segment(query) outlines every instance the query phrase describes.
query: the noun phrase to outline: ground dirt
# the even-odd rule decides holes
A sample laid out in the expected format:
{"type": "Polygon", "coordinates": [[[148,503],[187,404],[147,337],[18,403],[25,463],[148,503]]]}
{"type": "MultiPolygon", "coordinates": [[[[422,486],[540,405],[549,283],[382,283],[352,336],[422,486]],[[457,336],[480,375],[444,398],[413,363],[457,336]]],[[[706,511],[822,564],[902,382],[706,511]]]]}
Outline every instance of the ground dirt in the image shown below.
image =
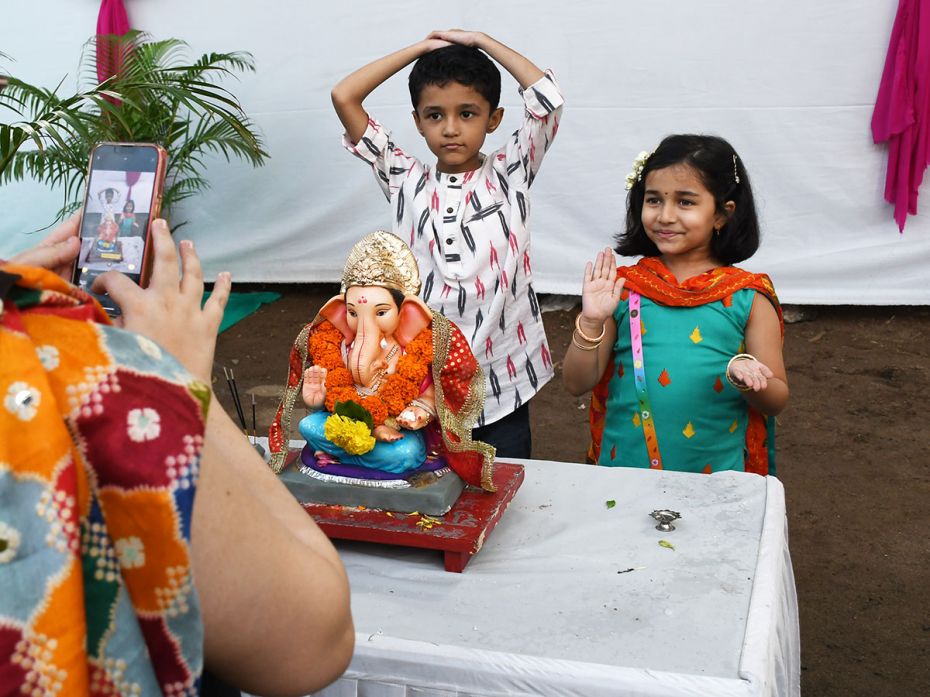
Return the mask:
{"type": "MultiPolygon", "coordinates": [[[[930,308],[804,307],[805,320],[787,325],[785,352],[791,391],[790,406],[778,419],[778,473],[786,488],[791,550],[800,604],[802,656],[802,691],[805,697],[930,695],[930,514],[930,439],[927,412],[930,390],[930,308]]],[[[259,432],[267,432],[286,375],[289,347],[301,327],[337,288],[329,285],[241,287],[237,290],[278,290],[284,297],[221,334],[217,348],[216,393],[232,414],[232,401],[219,365],[233,368],[248,420],[254,393],[259,432]]],[[[530,402],[535,458],[582,462],[587,442],[587,401],[567,394],[558,375],[530,402]]],[[[554,359],[565,355],[575,308],[545,312],[544,319],[554,359]]],[[[564,307],[568,304],[544,298],[544,304],[564,307]]]]}

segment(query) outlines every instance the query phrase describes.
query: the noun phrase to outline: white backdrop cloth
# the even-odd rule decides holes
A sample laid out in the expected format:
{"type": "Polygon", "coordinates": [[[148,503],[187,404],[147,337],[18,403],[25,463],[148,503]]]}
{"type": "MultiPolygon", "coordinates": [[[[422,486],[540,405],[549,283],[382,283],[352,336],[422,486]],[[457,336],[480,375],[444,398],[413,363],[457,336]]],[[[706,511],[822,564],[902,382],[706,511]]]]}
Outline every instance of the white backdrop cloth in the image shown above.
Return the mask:
{"type": "MultiPolygon", "coordinates": [[[[567,99],[562,127],[533,189],[532,235],[535,288],[543,293],[579,294],[584,264],[621,228],[625,207],[624,179],[635,155],[674,131],[721,134],[733,143],[750,172],[763,225],[763,246],[745,267],[770,274],[784,302],[830,304],[930,304],[930,216],[913,216],[900,236],[882,195],[887,151],[871,143],[870,120],[897,3],[868,0],[707,0],[701,3],[523,0],[450,4],[411,0],[322,3],[297,0],[232,4],[215,0],[125,0],[132,25],[158,36],[188,40],[194,52],[248,50],[254,54],[259,70],[229,85],[263,132],[271,159],[262,170],[212,159],[207,174],[213,188],[178,211],[174,219],[190,221],[182,234],[195,240],[209,273],[230,270],[237,281],[317,282],[338,280],[348,248],[366,232],[390,226],[390,211],[371,174],[340,147],[341,128],[328,99],[331,86],[355,68],[425,36],[432,29],[456,26],[485,30],[557,74],[567,99]]],[[[38,19],[34,1],[5,0],[0,49],[17,60],[0,62],[23,79],[51,87],[69,73],[63,89],[73,89],[81,43],[94,31],[99,0],[46,0],[38,19]]],[[[31,182],[0,188],[0,258],[31,244],[36,238],[22,233],[44,226],[62,201],[31,182]]],[[[413,127],[404,71],[373,93],[366,104],[410,152],[428,160],[429,152],[413,127]]],[[[519,124],[517,85],[505,74],[501,104],[508,110],[502,128],[488,139],[487,150],[495,148],[519,124]]]]}
{"type": "Polygon", "coordinates": [[[350,578],[356,634],[356,651],[345,676],[317,697],[444,697],[521,695],[674,697],[798,697],[800,671],[798,609],[787,539],[783,486],[777,479],[742,473],[699,475],[603,467],[525,460],[526,480],[486,543],[461,574],[445,572],[439,552],[347,542],[337,544],[350,578]],[[648,514],[656,508],[672,508],[683,515],[674,532],[660,533],[648,514]],[[662,538],[673,544],[674,550],[658,545],[662,538]]]}

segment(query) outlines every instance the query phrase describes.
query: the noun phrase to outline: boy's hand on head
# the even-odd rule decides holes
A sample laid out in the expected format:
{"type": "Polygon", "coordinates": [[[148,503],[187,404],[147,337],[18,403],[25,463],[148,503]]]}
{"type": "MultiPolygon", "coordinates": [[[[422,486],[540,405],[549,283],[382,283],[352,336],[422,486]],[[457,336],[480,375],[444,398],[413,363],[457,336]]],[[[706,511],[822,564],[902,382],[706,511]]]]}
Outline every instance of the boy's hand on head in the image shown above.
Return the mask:
{"type": "Polygon", "coordinates": [[[451,45],[451,42],[442,39],[435,36],[437,32],[431,32],[422,42],[426,53],[430,52],[439,48],[451,45]]]}
{"type": "Polygon", "coordinates": [[[482,35],[480,32],[468,31],[457,29],[450,29],[446,30],[437,30],[430,33],[427,39],[438,39],[446,42],[450,44],[458,44],[471,47],[478,47],[482,35]]]}

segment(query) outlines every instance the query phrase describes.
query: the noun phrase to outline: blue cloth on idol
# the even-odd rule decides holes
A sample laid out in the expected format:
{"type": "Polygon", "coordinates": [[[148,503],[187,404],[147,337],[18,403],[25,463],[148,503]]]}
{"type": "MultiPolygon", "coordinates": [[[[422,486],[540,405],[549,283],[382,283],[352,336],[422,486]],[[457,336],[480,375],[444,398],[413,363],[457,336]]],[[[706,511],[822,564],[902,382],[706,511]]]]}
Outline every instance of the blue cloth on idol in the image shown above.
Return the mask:
{"type": "Polygon", "coordinates": [[[331,413],[321,410],[310,414],[299,422],[299,430],[301,435],[315,451],[324,451],[345,464],[352,464],[399,474],[416,468],[423,464],[426,457],[426,447],[424,437],[420,431],[402,430],[403,438],[394,442],[377,441],[373,450],[363,455],[352,455],[332,443],[324,434],[325,423],[331,413]]]}

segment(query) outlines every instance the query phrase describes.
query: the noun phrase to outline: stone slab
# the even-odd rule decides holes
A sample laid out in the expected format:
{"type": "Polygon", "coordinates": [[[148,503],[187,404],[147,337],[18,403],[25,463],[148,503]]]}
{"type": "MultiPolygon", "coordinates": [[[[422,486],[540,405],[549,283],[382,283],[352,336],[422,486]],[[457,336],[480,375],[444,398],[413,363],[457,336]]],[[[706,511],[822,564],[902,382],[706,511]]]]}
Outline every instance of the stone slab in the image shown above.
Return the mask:
{"type": "Polygon", "coordinates": [[[299,471],[292,462],[279,476],[290,492],[301,504],[312,503],[354,507],[363,506],[367,508],[405,513],[418,512],[433,516],[446,514],[458,499],[465,487],[464,481],[452,471],[438,478],[432,474],[419,476],[412,487],[393,489],[329,482],[316,479],[299,471]]]}

